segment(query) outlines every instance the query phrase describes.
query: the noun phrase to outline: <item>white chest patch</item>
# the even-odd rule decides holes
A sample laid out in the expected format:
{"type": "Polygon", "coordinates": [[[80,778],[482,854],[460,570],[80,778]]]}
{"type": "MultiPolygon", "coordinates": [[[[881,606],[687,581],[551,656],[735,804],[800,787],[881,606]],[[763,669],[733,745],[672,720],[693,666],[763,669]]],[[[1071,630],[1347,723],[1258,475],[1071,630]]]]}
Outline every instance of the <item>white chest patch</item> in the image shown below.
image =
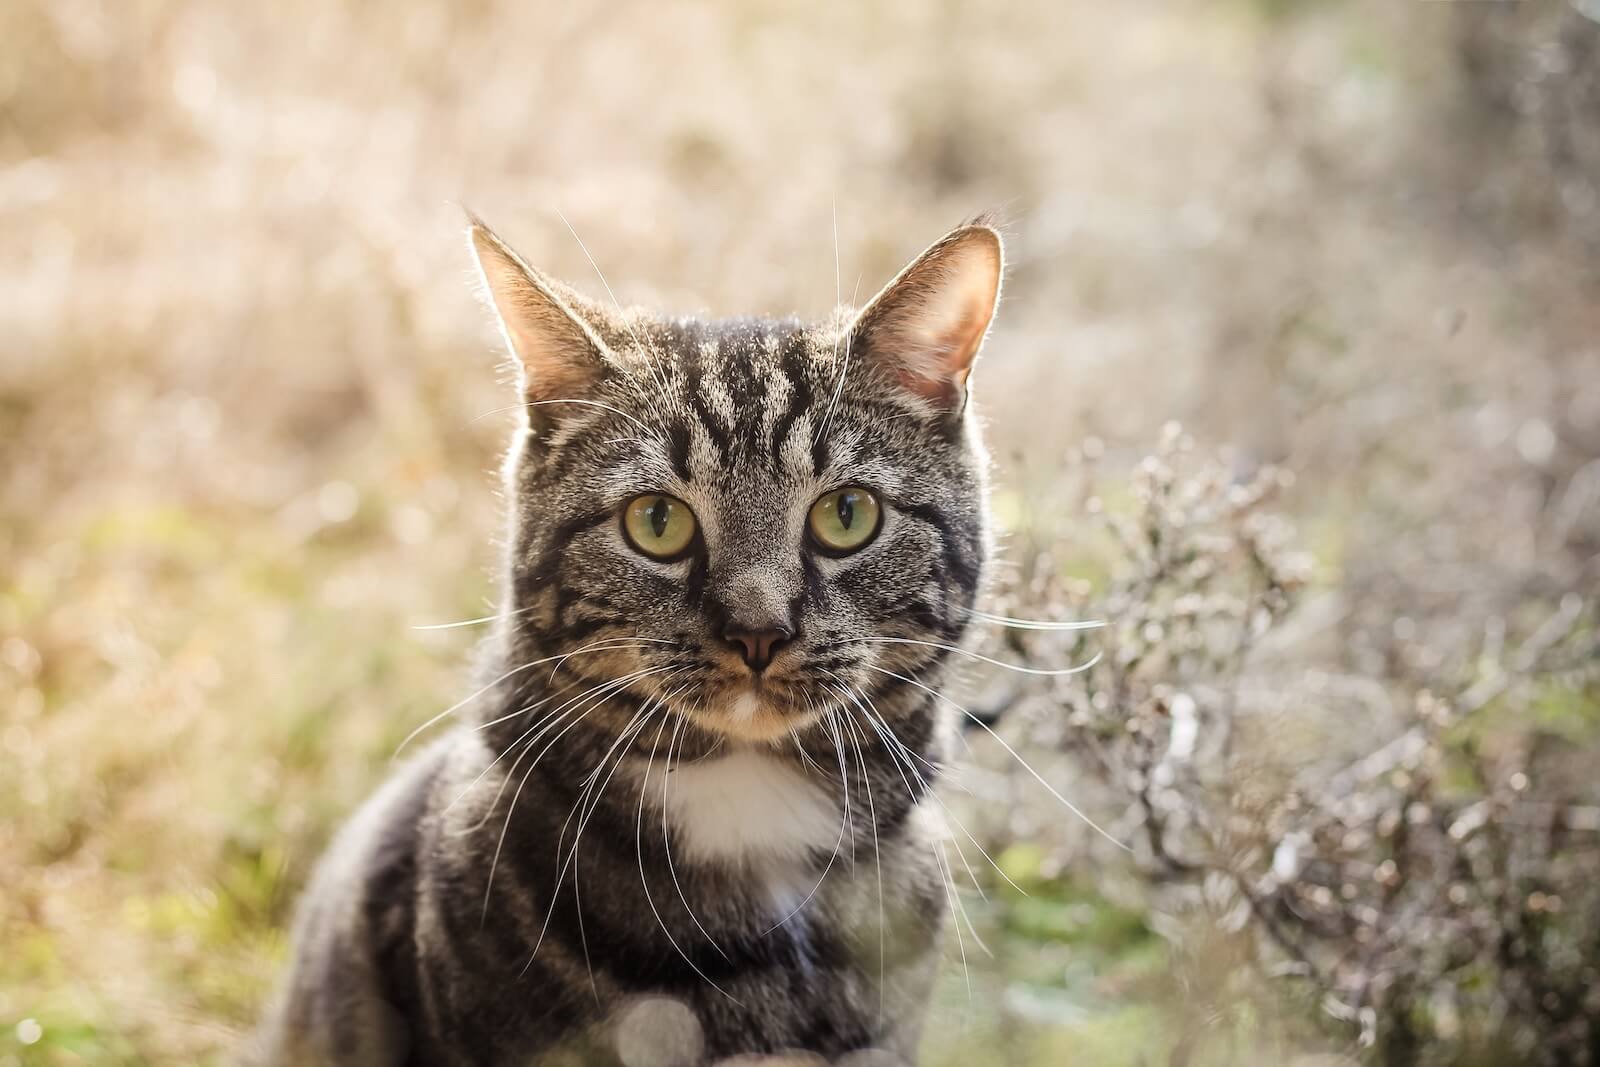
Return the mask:
{"type": "MultiPolygon", "coordinates": [[[[664,785],[666,813],[676,830],[683,851],[689,859],[764,862],[801,859],[815,849],[831,853],[839,841],[842,813],[838,803],[815,782],[788,763],[754,750],[740,750],[703,761],[678,764],[669,773],[664,785]]],[[[664,788],[659,778],[655,778],[655,790],[664,788]]]]}

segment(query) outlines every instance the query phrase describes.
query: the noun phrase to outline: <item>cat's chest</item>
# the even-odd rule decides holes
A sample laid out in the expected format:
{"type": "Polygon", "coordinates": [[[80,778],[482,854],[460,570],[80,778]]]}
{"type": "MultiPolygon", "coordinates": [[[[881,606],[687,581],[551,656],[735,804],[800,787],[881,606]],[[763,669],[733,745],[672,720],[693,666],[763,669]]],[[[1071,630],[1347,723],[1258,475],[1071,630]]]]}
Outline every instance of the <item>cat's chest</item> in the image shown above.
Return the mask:
{"type": "Polygon", "coordinates": [[[675,764],[658,785],[665,816],[674,829],[674,844],[687,862],[720,862],[776,871],[804,864],[818,854],[832,854],[839,845],[845,815],[831,783],[807,775],[792,764],[756,749],[741,749],[708,759],[675,764]]]}

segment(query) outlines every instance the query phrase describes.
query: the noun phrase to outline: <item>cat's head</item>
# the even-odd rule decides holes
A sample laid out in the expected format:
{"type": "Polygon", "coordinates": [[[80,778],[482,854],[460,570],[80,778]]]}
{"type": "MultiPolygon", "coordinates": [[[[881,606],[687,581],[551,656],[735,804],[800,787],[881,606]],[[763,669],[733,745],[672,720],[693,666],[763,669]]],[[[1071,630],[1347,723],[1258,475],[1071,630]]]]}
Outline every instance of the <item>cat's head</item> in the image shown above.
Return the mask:
{"type": "Polygon", "coordinates": [[[507,470],[513,498],[508,652],[521,663],[559,656],[558,695],[576,711],[604,701],[636,709],[669,707],[716,735],[775,742],[812,725],[829,707],[863,706],[914,679],[929,681],[967,624],[988,553],[983,452],[968,402],[968,378],[997,306],[1003,251],[997,231],[980,222],[958,228],[925,251],[861,311],[822,322],[670,318],[592,301],[535,271],[476,219],[470,233],[489,297],[516,358],[526,417],[507,470]]]}

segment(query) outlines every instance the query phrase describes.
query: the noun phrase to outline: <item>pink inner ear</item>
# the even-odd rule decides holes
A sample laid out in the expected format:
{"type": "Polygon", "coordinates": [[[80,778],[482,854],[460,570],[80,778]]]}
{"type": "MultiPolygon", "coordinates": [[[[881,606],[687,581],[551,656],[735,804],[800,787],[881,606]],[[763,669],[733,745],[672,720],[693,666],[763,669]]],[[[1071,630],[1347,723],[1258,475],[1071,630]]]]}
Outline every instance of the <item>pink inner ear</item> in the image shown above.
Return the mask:
{"type": "Polygon", "coordinates": [[[949,294],[950,301],[958,301],[958,306],[947,310],[945,322],[930,322],[923,324],[923,338],[914,345],[920,352],[908,353],[899,377],[906,388],[940,406],[959,406],[976,357],[987,330],[994,302],[980,290],[970,289],[949,294]]]}
{"type": "Polygon", "coordinates": [[[970,370],[990,323],[998,296],[1004,260],[998,235],[988,227],[974,226],[955,231],[933,246],[874,298],[856,320],[871,351],[869,359],[910,393],[938,407],[953,411],[961,408],[970,370]]]}
{"type": "Polygon", "coordinates": [[[978,349],[990,321],[981,298],[974,297],[966,300],[954,320],[943,326],[930,331],[914,345],[918,352],[908,352],[898,367],[896,377],[905,388],[935,404],[946,407],[958,407],[978,349]]]}
{"type": "Polygon", "coordinates": [[[472,239],[489,293],[521,369],[527,400],[546,401],[580,398],[591,389],[601,370],[600,342],[546,280],[540,277],[497,237],[479,224],[472,229],[472,239]]]}
{"type": "Polygon", "coordinates": [[[582,397],[593,385],[598,374],[594,360],[583,351],[584,339],[577,329],[563,327],[559,321],[552,323],[548,316],[509,327],[522,369],[528,399],[536,401],[582,397]]]}

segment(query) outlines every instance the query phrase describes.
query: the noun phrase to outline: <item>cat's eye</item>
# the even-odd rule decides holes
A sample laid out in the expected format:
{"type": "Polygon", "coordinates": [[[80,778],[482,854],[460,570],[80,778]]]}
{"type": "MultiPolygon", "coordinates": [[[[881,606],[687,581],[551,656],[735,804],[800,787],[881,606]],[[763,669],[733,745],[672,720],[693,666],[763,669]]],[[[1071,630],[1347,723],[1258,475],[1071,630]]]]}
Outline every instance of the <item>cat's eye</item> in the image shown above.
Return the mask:
{"type": "Polygon", "coordinates": [[[859,550],[875,537],[881,524],[882,510],[876,495],[861,487],[846,487],[826,493],[812,505],[808,515],[808,527],[813,540],[824,551],[830,554],[841,555],[859,550]]]}
{"type": "Polygon", "coordinates": [[[635,498],[628,503],[624,511],[622,525],[627,541],[640,553],[657,560],[671,560],[681,557],[693,543],[697,528],[695,517],[688,506],[676,498],[663,494],[646,494],[635,498]]]}

